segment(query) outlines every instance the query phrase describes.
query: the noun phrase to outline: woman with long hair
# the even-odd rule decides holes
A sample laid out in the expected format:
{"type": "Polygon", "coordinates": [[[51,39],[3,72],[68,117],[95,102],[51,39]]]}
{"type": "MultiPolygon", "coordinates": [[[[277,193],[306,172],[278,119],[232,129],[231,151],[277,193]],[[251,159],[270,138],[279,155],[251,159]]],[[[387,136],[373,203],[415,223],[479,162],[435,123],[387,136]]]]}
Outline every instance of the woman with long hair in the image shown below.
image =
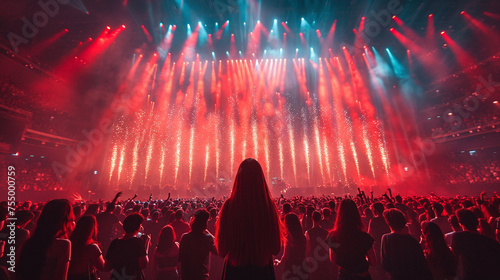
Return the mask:
{"type": "Polygon", "coordinates": [[[330,256],[333,263],[339,266],[339,280],[349,279],[356,280],[369,280],[371,277],[368,271],[369,265],[374,265],[376,262],[375,254],[373,248],[374,239],[365,231],[362,221],[355,202],[350,199],[345,199],[341,201],[335,225],[327,238],[327,242],[330,247],[330,256]]]}
{"type": "Polygon", "coordinates": [[[300,221],[297,215],[293,213],[290,213],[285,216],[284,222],[286,230],[286,240],[283,255],[278,265],[283,278],[294,275],[300,279],[309,279],[307,268],[306,257],[307,241],[300,221]],[[298,273],[294,267],[298,267],[301,271],[298,273]]]}
{"type": "Polygon", "coordinates": [[[454,255],[449,248],[446,243],[442,232],[438,225],[432,222],[425,221],[421,223],[423,242],[424,240],[424,252],[428,266],[435,280],[455,279],[457,272],[457,261],[454,255]]]}
{"type": "Polygon", "coordinates": [[[282,242],[282,231],[277,207],[270,194],[261,165],[254,159],[248,158],[241,163],[238,170],[230,197],[226,200],[221,209],[216,231],[216,243],[219,255],[225,259],[223,274],[223,280],[234,279],[263,279],[274,279],[273,256],[279,253],[282,242]]]}
{"type": "Polygon", "coordinates": [[[96,274],[96,269],[103,272],[105,269],[105,261],[100,248],[96,241],[97,237],[97,222],[95,216],[91,215],[83,216],[78,220],[70,238],[71,244],[71,258],[68,275],[68,280],[86,280],[90,279],[92,280],[97,279],[96,274]]]}
{"type": "Polygon", "coordinates": [[[66,280],[69,265],[71,248],[71,242],[67,239],[74,226],[74,217],[72,207],[68,200],[64,199],[56,199],[48,202],[44,207],[36,223],[35,229],[32,236],[23,245],[20,253],[16,275],[19,280],[43,280],[47,279],[54,280],[66,280]]]}
{"type": "Polygon", "coordinates": [[[154,280],[178,280],[179,278],[177,268],[179,261],[179,243],[175,242],[176,238],[174,230],[171,225],[165,225],[160,232],[157,245],[154,251],[152,263],[153,274],[154,280]]]}

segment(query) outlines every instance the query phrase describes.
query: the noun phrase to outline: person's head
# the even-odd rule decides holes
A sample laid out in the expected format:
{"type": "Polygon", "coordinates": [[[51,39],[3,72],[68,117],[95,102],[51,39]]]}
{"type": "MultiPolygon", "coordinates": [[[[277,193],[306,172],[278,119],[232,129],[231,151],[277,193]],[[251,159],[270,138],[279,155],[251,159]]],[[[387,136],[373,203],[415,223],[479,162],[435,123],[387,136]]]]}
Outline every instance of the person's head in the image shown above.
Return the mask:
{"type": "Polygon", "coordinates": [[[396,208],[391,208],[393,209],[388,209],[383,212],[383,215],[386,222],[394,233],[402,230],[405,228],[407,222],[404,213],[400,211],[400,210],[396,208]]]}
{"type": "Polygon", "coordinates": [[[209,214],[210,212],[210,219],[215,219],[217,216],[217,208],[211,208],[209,214]]]}
{"type": "Polygon", "coordinates": [[[143,219],[148,219],[149,215],[149,210],[148,208],[144,208],[141,212],[141,215],[145,218],[143,219]]]}
{"type": "Polygon", "coordinates": [[[322,210],[322,214],[325,219],[329,219],[331,215],[331,210],[328,208],[323,208],[322,210]]]}
{"type": "Polygon", "coordinates": [[[315,210],[314,206],[310,205],[308,205],[307,208],[307,213],[306,213],[309,218],[315,210]]]}
{"type": "Polygon", "coordinates": [[[340,234],[351,234],[355,232],[361,231],[365,230],[358,210],[355,202],[351,199],[343,199],[340,204],[338,211],[337,218],[334,227],[334,231],[340,234]]]}
{"type": "Polygon", "coordinates": [[[158,238],[158,243],[156,249],[156,250],[161,253],[168,251],[173,245],[176,239],[175,233],[173,227],[169,225],[167,225],[162,228],[158,238]]]}
{"type": "Polygon", "coordinates": [[[302,237],[304,237],[304,233],[299,219],[297,215],[293,213],[290,213],[285,216],[284,222],[286,229],[288,233],[287,241],[300,242],[302,241],[302,237]]]}
{"type": "Polygon", "coordinates": [[[97,224],[95,216],[91,215],[86,216],[82,216],[78,221],[71,235],[70,239],[72,243],[72,248],[76,250],[81,249],[86,245],[95,242],[97,239],[97,224]]]}
{"type": "Polygon", "coordinates": [[[312,214],[312,218],[313,222],[318,223],[321,221],[322,217],[321,213],[317,211],[314,211],[312,214]]]}
{"type": "Polygon", "coordinates": [[[371,206],[373,210],[374,215],[379,216],[381,216],[383,214],[384,210],[384,205],[382,203],[378,202],[374,203],[371,206]]]}
{"type": "Polygon", "coordinates": [[[78,220],[80,217],[82,213],[82,207],[79,205],[77,205],[73,207],[73,212],[76,220],[78,220]]]}
{"type": "Polygon", "coordinates": [[[202,209],[200,209],[195,212],[194,217],[191,224],[191,231],[194,232],[200,233],[207,229],[207,222],[209,218],[209,214],[206,210],[202,209]]]}
{"type": "Polygon", "coordinates": [[[114,203],[109,202],[111,203],[107,203],[106,208],[106,212],[111,213],[116,209],[116,204],[114,203]]]}
{"type": "Polygon", "coordinates": [[[292,208],[290,203],[286,203],[284,204],[283,205],[283,214],[285,215],[291,212],[292,208]]]}
{"type": "Polygon", "coordinates": [[[433,247],[438,243],[446,244],[444,238],[444,236],[441,230],[438,225],[432,222],[426,221],[425,221],[421,223],[421,228],[423,236],[428,246],[429,244],[431,248],[433,247]]]}
{"type": "Polygon", "coordinates": [[[153,211],[151,215],[151,220],[155,222],[158,221],[160,213],[158,212],[160,211],[153,211]]]}
{"type": "Polygon", "coordinates": [[[479,224],[477,216],[471,210],[465,209],[460,209],[455,212],[458,219],[459,224],[461,225],[463,230],[465,230],[475,232],[477,231],[478,224],[479,224]]]}
{"type": "Polygon", "coordinates": [[[141,225],[144,220],[144,217],[140,214],[136,213],[132,213],[125,218],[123,222],[123,227],[124,231],[128,234],[132,234],[134,235],[140,231],[141,225]]]}
{"type": "Polygon", "coordinates": [[[336,204],[334,200],[330,200],[328,203],[328,205],[332,212],[336,211],[335,210],[335,208],[336,204]]]}
{"type": "Polygon", "coordinates": [[[450,224],[454,232],[455,231],[462,231],[460,224],[459,224],[457,216],[454,214],[453,214],[449,216],[448,221],[450,224]]]}
{"type": "Polygon", "coordinates": [[[444,208],[440,203],[436,202],[435,201],[432,205],[432,207],[434,211],[436,216],[439,217],[442,215],[444,208]]]}
{"type": "Polygon", "coordinates": [[[363,213],[365,217],[370,219],[373,218],[373,214],[372,210],[368,207],[364,209],[363,213]]]}
{"type": "Polygon", "coordinates": [[[71,205],[67,199],[55,199],[48,202],[44,207],[37,221],[35,230],[32,236],[38,235],[42,235],[53,238],[61,237],[62,238],[67,238],[69,234],[70,234],[74,227],[74,217],[71,205]]]}
{"type": "Polygon", "coordinates": [[[175,213],[175,219],[177,220],[181,220],[183,216],[184,212],[182,209],[178,209],[175,213]]]}

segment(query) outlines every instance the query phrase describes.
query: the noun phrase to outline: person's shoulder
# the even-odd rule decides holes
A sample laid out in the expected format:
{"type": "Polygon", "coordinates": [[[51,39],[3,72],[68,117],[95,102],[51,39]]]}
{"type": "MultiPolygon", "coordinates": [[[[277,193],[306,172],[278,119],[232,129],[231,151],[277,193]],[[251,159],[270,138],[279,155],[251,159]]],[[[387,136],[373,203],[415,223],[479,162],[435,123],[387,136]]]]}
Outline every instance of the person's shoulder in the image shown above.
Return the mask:
{"type": "Polygon", "coordinates": [[[51,247],[53,251],[57,253],[55,254],[63,253],[70,250],[71,246],[71,241],[67,239],[57,238],[52,242],[51,247]]]}
{"type": "Polygon", "coordinates": [[[57,246],[63,246],[61,247],[67,246],[71,246],[71,241],[68,239],[59,238],[55,238],[53,242],[54,245],[57,246]]]}
{"type": "Polygon", "coordinates": [[[361,237],[365,239],[366,240],[374,240],[372,236],[366,232],[362,231],[360,233],[361,237]]]}

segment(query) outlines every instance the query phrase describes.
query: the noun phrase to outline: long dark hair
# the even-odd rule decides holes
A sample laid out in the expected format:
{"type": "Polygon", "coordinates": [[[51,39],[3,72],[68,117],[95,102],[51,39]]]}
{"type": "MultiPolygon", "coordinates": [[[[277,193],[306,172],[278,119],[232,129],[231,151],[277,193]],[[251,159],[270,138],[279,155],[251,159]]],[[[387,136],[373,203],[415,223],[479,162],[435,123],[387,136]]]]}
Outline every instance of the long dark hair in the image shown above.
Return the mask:
{"type": "Polygon", "coordinates": [[[345,199],[341,201],[337,217],[333,230],[334,233],[339,236],[346,236],[357,233],[361,231],[365,231],[364,228],[359,211],[358,210],[355,202],[351,199],[345,199]]]}
{"type": "Polygon", "coordinates": [[[287,232],[287,237],[286,239],[287,243],[292,243],[299,246],[305,246],[306,242],[306,240],[302,226],[299,219],[297,215],[293,213],[288,213],[285,217],[284,221],[287,232]]]}
{"type": "Polygon", "coordinates": [[[44,207],[37,221],[32,237],[25,241],[20,253],[17,274],[16,272],[17,279],[35,280],[40,279],[42,269],[45,264],[44,260],[48,249],[51,245],[55,238],[67,238],[67,223],[74,221],[74,217],[71,205],[67,199],[56,199],[48,202],[44,207]]]}
{"type": "Polygon", "coordinates": [[[77,259],[77,257],[81,255],[86,245],[91,244],[96,242],[97,238],[97,224],[95,216],[91,215],[86,216],[82,216],[78,221],[71,235],[70,239],[72,247],[71,255],[72,255],[71,259],[73,260],[77,259]]]}
{"type": "Polygon", "coordinates": [[[278,253],[281,247],[282,241],[282,230],[277,207],[270,194],[261,165],[254,159],[249,158],[243,161],[239,167],[238,172],[235,178],[231,195],[222,207],[217,225],[216,234],[216,243],[219,254],[223,257],[227,256],[230,263],[237,266],[250,264],[261,266],[268,264],[272,257],[278,253]]]}
{"type": "Polygon", "coordinates": [[[438,225],[432,222],[425,221],[421,223],[422,232],[425,239],[425,247],[424,251],[427,259],[429,263],[440,264],[442,267],[446,277],[454,277],[456,274],[457,265],[457,261],[453,253],[451,252],[446,243],[442,232],[438,225]]]}
{"type": "Polygon", "coordinates": [[[168,225],[167,225],[162,228],[162,229],[159,235],[156,249],[159,253],[163,253],[168,251],[173,246],[176,239],[175,232],[172,226],[168,225]]]}

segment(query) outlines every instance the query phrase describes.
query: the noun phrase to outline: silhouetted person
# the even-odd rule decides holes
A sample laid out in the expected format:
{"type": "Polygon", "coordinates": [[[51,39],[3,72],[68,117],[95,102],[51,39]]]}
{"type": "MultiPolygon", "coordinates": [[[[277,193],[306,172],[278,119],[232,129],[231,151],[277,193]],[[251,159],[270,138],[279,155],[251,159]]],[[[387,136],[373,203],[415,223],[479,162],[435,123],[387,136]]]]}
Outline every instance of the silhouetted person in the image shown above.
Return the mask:
{"type": "Polygon", "coordinates": [[[309,270],[307,266],[306,256],[307,242],[303,229],[297,215],[293,213],[290,213],[285,216],[286,240],[283,255],[280,261],[279,265],[282,271],[282,278],[285,279],[298,277],[300,279],[309,279],[309,270]]]}
{"type": "Polygon", "coordinates": [[[320,222],[321,227],[322,227],[328,231],[329,231],[334,228],[334,224],[335,223],[331,222],[331,210],[328,208],[323,208],[322,211],[323,218],[320,222]]]}
{"type": "Polygon", "coordinates": [[[35,229],[32,236],[24,243],[19,256],[16,269],[16,278],[22,280],[36,280],[40,279],[45,280],[66,280],[69,264],[71,252],[71,243],[67,238],[75,226],[73,213],[71,205],[67,199],[56,199],[48,202],[44,207],[36,223],[35,229]]]}
{"type": "Polygon", "coordinates": [[[113,269],[111,279],[114,280],[129,279],[138,280],[145,279],[142,270],[145,269],[149,261],[147,254],[150,243],[150,237],[147,235],[142,235],[140,238],[136,237],[140,230],[143,220],[143,216],[137,213],[132,213],[126,217],[123,223],[123,227],[125,234],[122,238],[116,239],[112,241],[107,251],[106,257],[107,263],[107,269],[113,269]]]}
{"type": "Polygon", "coordinates": [[[428,268],[422,248],[418,241],[413,238],[408,232],[406,225],[406,219],[403,213],[399,210],[395,208],[386,210],[382,213],[392,232],[383,235],[381,249],[381,260],[384,270],[388,272],[392,280],[423,280],[432,279],[432,276],[428,268]]]}
{"type": "Polygon", "coordinates": [[[448,280],[455,279],[457,271],[457,260],[446,244],[443,234],[439,226],[432,222],[424,221],[421,226],[422,228],[422,236],[425,244],[424,251],[427,263],[433,277],[433,280],[448,280]]]}
{"type": "Polygon", "coordinates": [[[207,222],[210,214],[204,210],[197,210],[194,215],[191,226],[191,231],[183,235],[181,239],[179,253],[179,258],[181,265],[181,280],[204,280],[209,278],[209,268],[208,266],[210,253],[217,254],[214,238],[207,230],[207,222]]]}
{"type": "Polygon", "coordinates": [[[368,228],[368,232],[374,240],[374,251],[377,259],[379,260],[380,255],[381,241],[383,235],[390,232],[390,229],[385,220],[383,216],[384,206],[381,202],[377,202],[373,204],[372,203],[371,207],[373,211],[374,217],[370,220],[368,228]]]}
{"type": "Polygon", "coordinates": [[[452,239],[452,252],[456,255],[459,264],[458,275],[458,279],[462,279],[466,280],[471,279],[479,280],[484,279],[498,279],[499,275],[500,259],[500,243],[478,233],[477,229],[478,225],[478,220],[476,216],[472,211],[465,209],[460,209],[455,212],[463,231],[454,233],[452,239]]]}
{"type": "Polygon", "coordinates": [[[440,228],[443,234],[446,234],[453,231],[448,221],[448,217],[442,215],[444,208],[440,203],[436,202],[432,204],[432,207],[436,216],[436,217],[430,220],[432,222],[438,225],[440,228]]]}
{"type": "Polygon", "coordinates": [[[170,225],[167,225],[162,228],[158,240],[158,244],[154,251],[152,265],[152,270],[154,279],[159,280],[178,280],[179,278],[177,267],[179,260],[179,243],[175,241],[175,233],[173,229],[170,225]]]}
{"type": "Polygon", "coordinates": [[[190,231],[190,227],[188,223],[184,221],[183,220],[184,211],[182,209],[178,209],[175,213],[175,220],[170,223],[170,224],[173,228],[175,232],[177,242],[180,242],[182,235],[190,231]]]}
{"type": "Polygon", "coordinates": [[[231,194],[222,207],[220,213],[216,233],[216,242],[219,255],[225,259],[223,275],[223,280],[233,279],[242,280],[259,279],[263,280],[275,279],[273,263],[273,256],[279,253],[282,242],[282,235],[277,207],[270,194],[263,171],[259,163],[254,159],[248,158],[241,163],[236,176],[231,194]]]}
{"type": "Polygon", "coordinates": [[[96,242],[97,232],[97,225],[96,218],[91,215],[83,216],[78,220],[70,238],[72,247],[71,248],[71,259],[68,274],[68,280],[97,280],[96,274],[96,270],[103,271],[105,270],[105,262],[101,250],[96,242]]]}
{"type": "MultiPolygon", "coordinates": [[[[310,273],[310,279],[314,280],[327,279],[333,278],[332,264],[329,260],[329,254],[327,245],[325,241],[328,235],[328,230],[322,227],[321,224],[326,221],[329,222],[326,218],[322,220],[322,216],[320,212],[314,211],[312,215],[313,222],[313,226],[310,230],[306,232],[307,245],[307,249],[306,254],[308,258],[314,259],[317,263],[318,267],[310,273]]],[[[330,211],[328,208],[323,209],[330,211]]]]}
{"type": "Polygon", "coordinates": [[[376,261],[375,254],[373,250],[374,239],[369,234],[364,231],[364,227],[356,205],[354,201],[350,199],[343,199],[340,205],[334,229],[330,233],[327,240],[331,250],[331,261],[339,266],[338,279],[342,280],[357,279],[363,279],[370,280],[371,277],[368,271],[369,264],[375,265],[376,261]]]}

